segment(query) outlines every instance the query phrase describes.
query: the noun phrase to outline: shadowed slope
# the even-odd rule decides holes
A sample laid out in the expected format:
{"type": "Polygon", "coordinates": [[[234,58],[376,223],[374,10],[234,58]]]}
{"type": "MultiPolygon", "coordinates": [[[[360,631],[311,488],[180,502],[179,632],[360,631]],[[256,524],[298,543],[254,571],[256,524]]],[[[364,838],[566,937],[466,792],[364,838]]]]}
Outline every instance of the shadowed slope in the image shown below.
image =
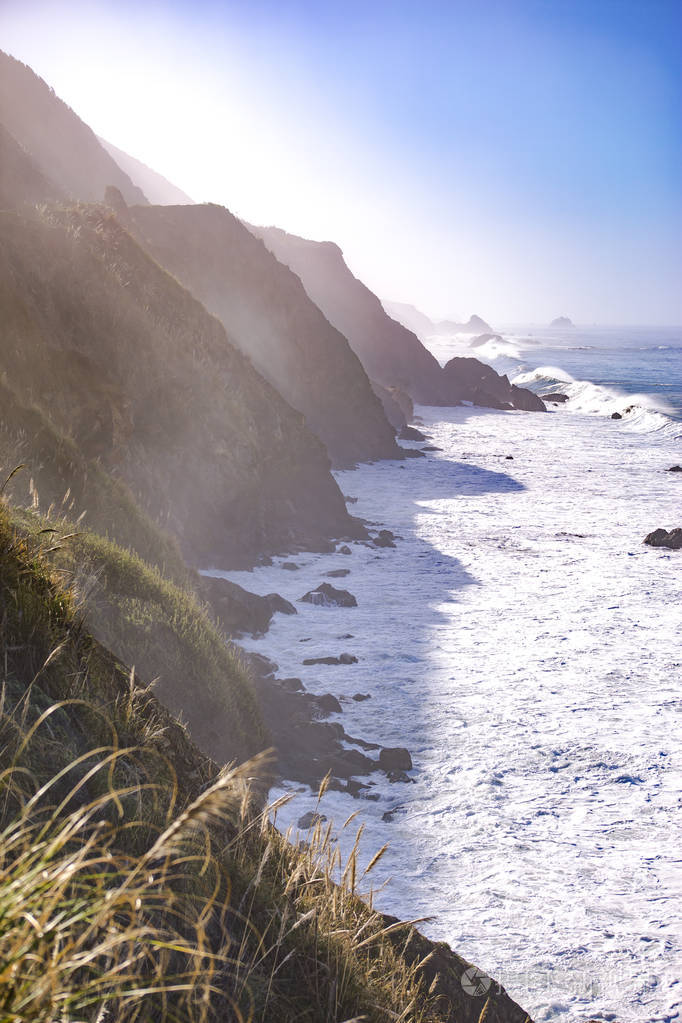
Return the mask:
{"type": "Polygon", "coordinates": [[[296,274],[282,264],[226,209],[213,205],[136,207],[128,210],[126,224],[138,240],[159,262],[170,270],[213,313],[220,318],[233,340],[292,406],[305,414],[307,424],[325,444],[334,463],[340,467],[364,460],[399,457],[400,453],[380,403],[373,392],[362,365],[345,338],[328,321],[308,296],[296,274]]]}
{"type": "Polygon", "coordinates": [[[249,563],[261,552],[327,544],[329,535],[356,535],[363,530],[348,515],[321,443],[306,429],[301,415],[290,408],[230,342],[221,324],[137,246],[109,211],[95,206],[23,216],[8,213],[0,216],[0,309],[2,313],[2,368],[19,401],[40,406],[58,431],[72,438],[85,458],[96,458],[108,474],[122,477],[145,512],[175,534],[190,562],[229,565],[249,563]]]}

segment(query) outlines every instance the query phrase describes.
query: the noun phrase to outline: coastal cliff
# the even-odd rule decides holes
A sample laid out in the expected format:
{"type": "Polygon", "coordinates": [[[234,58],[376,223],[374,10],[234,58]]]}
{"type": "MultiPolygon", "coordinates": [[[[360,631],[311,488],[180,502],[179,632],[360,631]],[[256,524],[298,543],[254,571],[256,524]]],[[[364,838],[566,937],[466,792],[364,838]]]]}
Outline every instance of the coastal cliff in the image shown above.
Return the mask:
{"type": "Polygon", "coordinates": [[[335,467],[346,467],[358,461],[403,457],[391,428],[360,361],[344,337],[309,298],[298,277],[282,263],[225,208],[213,205],[185,206],[137,206],[126,211],[125,225],[147,251],[174,275],[223,323],[231,339],[290,404],[305,416],[306,424],[324,443],[335,467]]]}
{"type": "MultiPolygon", "coordinates": [[[[531,393],[518,388],[513,390],[506,379],[478,360],[466,360],[467,366],[461,366],[456,359],[443,369],[414,333],[388,315],[379,299],[361,281],[354,277],[345,262],[340,248],[332,242],[316,242],[295,236],[273,227],[249,227],[277,257],[299,275],[309,295],[331,321],[347,338],[373,381],[385,388],[397,387],[409,394],[412,400],[421,404],[446,406],[459,404],[463,400],[498,408],[502,400],[505,407],[536,411],[545,408],[531,393]],[[504,391],[504,400],[496,396],[504,391]]],[[[487,326],[479,317],[472,317],[467,325],[448,325],[475,332],[487,326]]]]}
{"type": "Polygon", "coordinates": [[[186,558],[193,564],[243,565],[268,552],[329,545],[329,536],[362,535],[362,528],[348,515],[343,498],[330,473],[327,452],[302,419],[254,369],[249,360],[231,344],[222,325],[139,247],[106,207],[82,206],[75,208],[0,216],[3,333],[2,370],[18,401],[39,406],[56,430],[70,438],[85,458],[96,459],[108,474],[125,482],[144,512],[177,537],[186,558]]]}

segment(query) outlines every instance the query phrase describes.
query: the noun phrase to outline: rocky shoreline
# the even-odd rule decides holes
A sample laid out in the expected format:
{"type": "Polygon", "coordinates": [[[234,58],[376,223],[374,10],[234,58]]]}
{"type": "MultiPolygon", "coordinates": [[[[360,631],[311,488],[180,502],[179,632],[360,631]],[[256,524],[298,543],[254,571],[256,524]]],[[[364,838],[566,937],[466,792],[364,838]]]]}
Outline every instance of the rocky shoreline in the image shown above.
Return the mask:
{"type": "MultiPolygon", "coordinates": [[[[242,652],[250,673],[265,724],[276,752],[277,779],[305,785],[315,791],[328,775],[328,788],[372,801],[380,798],[371,791],[375,784],[368,777],[380,770],[391,783],[411,783],[408,772],[413,768],[410,752],[402,747],[384,747],[368,739],[349,735],[339,720],[329,721],[330,716],[343,713],[343,704],[352,701],[361,702],[371,698],[368,694],[357,692],[336,696],[330,693],[315,695],[309,692],[298,677],[280,677],[277,663],[260,654],[242,652]]],[[[296,606],[276,593],[259,596],[222,577],[202,575],[201,593],[223,631],[233,643],[246,635],[257,638],[266,634],[275,613],[297,614],[296,606]]],[[[298,599],[301,603],[347,607],[356,606],[355,596],[324,582],[298,599]]],[[[331,666],[358,663],[354,655],[344,651],[339,654],[304,659],[302,664],[331,666]]],[[[390,530],[381,529],[370,539],[361,542],[379,549],[395,548],[397,538],[390,530]]],[[[296,562],[282,562],[282,570],[297,571],[296,562]]],[[[345,543],[335,547],[340,555],[352,553],[345,543]]],[[[339,569],[326,573],[334,577],[345,576],[349,570],[339,569]]],[[[347,634],[338,638],[347,641],[354,637],[347,634]]]]}

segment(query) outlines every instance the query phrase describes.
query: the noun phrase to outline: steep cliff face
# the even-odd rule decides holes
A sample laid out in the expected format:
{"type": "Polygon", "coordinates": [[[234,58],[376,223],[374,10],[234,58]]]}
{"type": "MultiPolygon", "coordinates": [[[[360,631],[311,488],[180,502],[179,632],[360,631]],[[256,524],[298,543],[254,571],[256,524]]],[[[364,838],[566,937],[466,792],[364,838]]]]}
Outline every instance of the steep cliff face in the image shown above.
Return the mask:
{"type": "MultiPolygon", "coordinates": [[[[418,403],[436,405],[453,405],[465,400],[491,407],[510,407],[529,410],[544,410],[544,405],[530,392],[509,386],[509,381],[478,360],[454,360],[444,369],[411,331],[388,316],[378,298],[363,284],[353,276],[345,263],[340,248],[331,242],[315,242],[290,235],[279,229],[250,227],[281,261],[288,264],[300,277],[309,295],[334,325],[343,332],[358,355],[372,380],[386,388],[397,387],[418,403]]],[[[479,320],[472,317],[466,329],[479,320]]]]}
{"type": "Polygon", "coordinates": [[[437,361],[413,333],[387,315],[379,299],[360,281],[352,275],[345,262],[340,248],[335,243],[308,241],[275,228],[250,227],[280,261],[288,265],[301,279],[307,292],[331,322],[343,333],[362,362],[370,378],[385,387],[397,386],[407,391],[415,401],[426,404],[449,404],[440,382],[440,368],[437,361]]]}
{"type": "Polygon", "coordinates": [[[146,198],[100,144],[94,132],[27,66],[0,50],[0,121],[34,161],[37,168],[66,195],[83,200],[101,200],[107,185],[117,186],[128,202],[146,203],[146,198]]]}
{"type": "Polygon", "coordinates": [[[392,431],[362,365],[345,338],[328,321],[308,296],[297,276],[279,261],[227,210],[216,205],[170,206],[147,206],[128,209],[126,225],[144,247],[222,321],[231,338],[286,400],[305,415],[307,426],[324,442],[335,466],[348,466],[358,461],[401,457],[392,431]]]}
{"type": "Polygon", "coordinates": [[[348,515],[343,498],[330,473],[327,452],[302,419],[254,369],[249,360],[231,344],[222,325],[137,245],[108,209],[96,206],[0,216],[1,370],[20,403],[38,405],[59,432],[71,438],[85,459],[96,459],[108,474],[123,479],[144,511],[176,535],[187,558],[194,564],[245,565],[264,552],[327,544],[329,536],[357,535],[363,531],[348,515]]]}

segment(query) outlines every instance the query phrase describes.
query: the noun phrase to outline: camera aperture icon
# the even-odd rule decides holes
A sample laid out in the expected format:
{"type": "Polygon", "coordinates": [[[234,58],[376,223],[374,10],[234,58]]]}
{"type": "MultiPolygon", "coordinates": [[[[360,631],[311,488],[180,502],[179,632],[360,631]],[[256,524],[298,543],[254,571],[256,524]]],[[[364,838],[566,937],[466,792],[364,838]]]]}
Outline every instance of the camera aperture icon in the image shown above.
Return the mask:
{"type": "Polygon", "coordinates": [[[493,982],[491,978],[482,971],[475,967],[471,967],[462,974],[461,981],[462,988],[467,994],[475,997],[479,997],[487,994],[493,982]]]}

